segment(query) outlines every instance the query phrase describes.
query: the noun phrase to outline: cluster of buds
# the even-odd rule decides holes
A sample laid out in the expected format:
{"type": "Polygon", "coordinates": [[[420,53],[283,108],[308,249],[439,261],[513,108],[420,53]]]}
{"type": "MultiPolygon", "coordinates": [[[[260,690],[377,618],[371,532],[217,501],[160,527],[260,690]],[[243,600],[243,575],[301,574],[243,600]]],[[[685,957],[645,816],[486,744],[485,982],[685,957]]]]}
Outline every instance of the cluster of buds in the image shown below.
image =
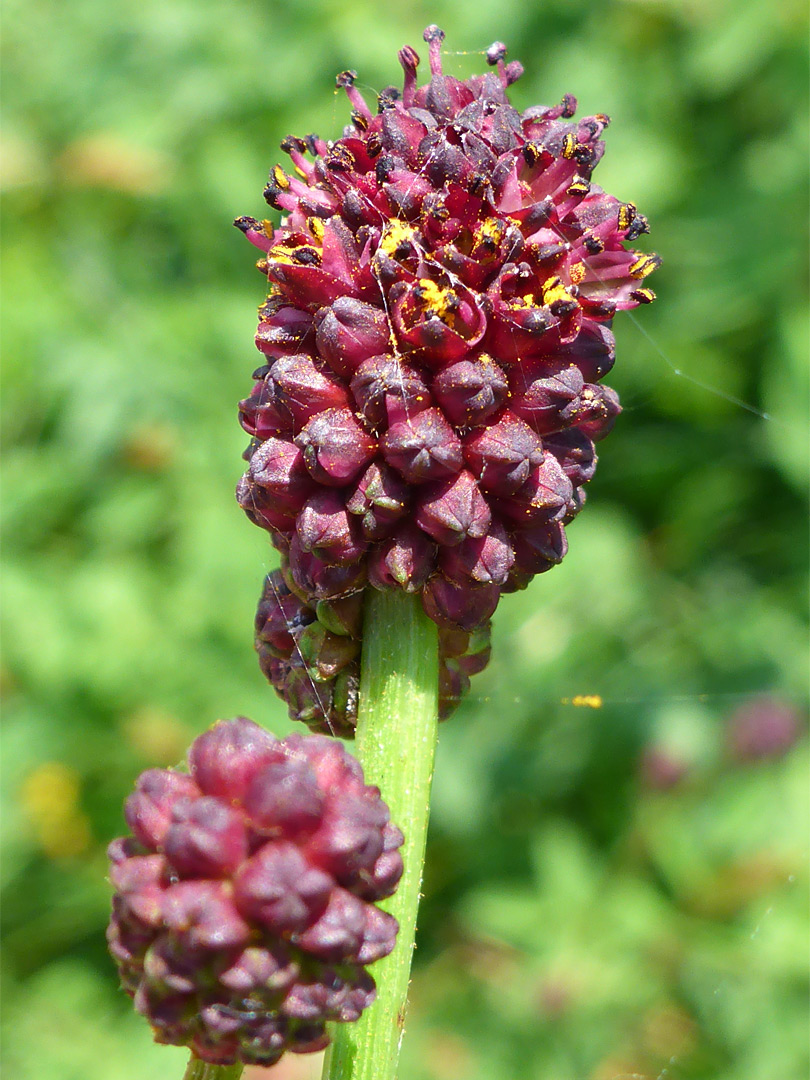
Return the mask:
{"type": "Polygon", "coordinates": [[[198,1058],[215,1064],[246,1063],[272,1065],[286,1049],[300,1053],[322,1049],[327,1043],[326,1022],[356,1020],[375,997],[375,983],[364,966],[392,952],[398,927],[395,919],[374,903],[394,892],[402,872],[401,833],[392,823],[377,788],[365,785],[361,766],[334,740],[316,735],[291,735],[280,741],[247,719],[240,718],[218,724],[193,742],[188,755],[189,772],[153,769],[142,774],[126,804],[125,817],[133,835],[113,841],[109,850],[115,892],[108,941],[125,989],[152,1025],[158,1042],[190,1046],[198,1058]]]}
{"type": "MultiPolygon", "coordinates": [[[[345,738],[353,737],[357,720],[357,714],[364,593],[355,592],[345,597],[306,602],[281,571],[274,571],[266,577],[255,621],[255,643],[262,671],[281,697],[287,702],[291,719],[302,721],[315,731],[345,738]]],[[[439,627],[439,719],[449,716],[469,686],[469,677],[486,667],[490,652],[490,624],[488,619],[471,632],[439,627]]]]}
{"type": "Polygon", "coordinates": [[[312,136],[283,140],[293,171],[274,167],[264,198],[283,214],[280,227],[245,216],[235,223],[262,253],[258,266],[270,285],[255,340],[266,361],[255,372],[252,392],[240,405],[240,421],[252,439],[237,499],[252,520],[272,533],[290,588],[308,603],[344,597],[368,586],[420,592],[426,613],[446,630],[472,632],[492,615],[502,592],[514,591],[561,561],[567,550],[565,527],[580,510],[597,462],[593,444],[607,434],[620,410],[616,393],[598,383],[614,363],[613,315],[655,299],[643,281],[660,260],[624,246],[648,230],[645,217],[592,183],[591,175],[603,152],[604,114],[573,121],[577,101],[567,94],[560,105],[515,111],[506,90],[523,71],[497,42],[486,53],[493,72],[461,81],[442,73],[441,30],[426,29],[431,77],[427,85],[417,86],[418,54],[408,46],[399,52],[405,87],[384,89],[373,114],[348,71],[337,77],[352,103],[351,123],[335,143],[312,136]]]}

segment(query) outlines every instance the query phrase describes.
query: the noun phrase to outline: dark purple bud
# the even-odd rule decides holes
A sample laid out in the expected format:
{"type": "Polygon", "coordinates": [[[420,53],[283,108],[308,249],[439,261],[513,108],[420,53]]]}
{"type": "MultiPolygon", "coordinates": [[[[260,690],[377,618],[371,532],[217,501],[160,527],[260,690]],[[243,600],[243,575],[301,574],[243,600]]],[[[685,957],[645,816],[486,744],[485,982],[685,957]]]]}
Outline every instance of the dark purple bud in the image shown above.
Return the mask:
{"type": "Polygon", "coordinates": [[[163,895],[163,921],[169,929],[181,935],[191,949],[226,949],[242,947],[250,940],[251,929],[237,911],[232,898],[230,886],[222,882],[199,880],[189,880],[170,885],[163,895]]]}
{"type": "Polygon", "coordinates": [[[565,514],[567,504],[573,495],[572,486],[557,460],[552,455],[547,455],[542,464],[534,468],[525,484],[512,497],[498,501],[501,513],[519,525],[559,519],[565,514]]]}
{"type": "Polygon", "coordinates": [[[247,472],[240,478],[235,493],[237,501],[251,521],[271,532],[271,536],[290,537],[294,531],[295,517],[295,510],[282,508],[267,492],[255,485],[247,472]]]}
{"type": "Polygon", "coordinates": [[[328,409],[312,418],[296,438],[295,442],[303,450],[306,466],[313,478],[322,484],[339,487],[351,482],[373,457],[377,448],[376,440],[361,428],[348,409],[328,409]]]}
{"type": "Polygon", "coordinates": [[[519,569],[532,575],[541,573],[560,563],[567,552],[568,548],[565,531],[561,521],[552,521],[526,526],[516,531],[513,536],[513,541],[516,563],[519,569]]]}
{"type": "Polygon", "coordinates": [[[288,414],[291,418],[295,429],[299,429],[313,416],[327,408],[343,408],[349,406],[349,397],[346,385],[329,372],[323,364],[306,355],[293,355],[279,357],[272,365],[266,381],[271,392],[270,399],[280,415],[288,414]]]}
{"type": "Polygon", "coordinates": [[[296,587],[304,595],[313,600],[330,599],[350,594],[362,588],[366,575],[366,567],[364,562],[352,563],[345,565],[328,565],[314,554],[306,552],[301,547],[297,536],[294,536],[290,545],[289,556],[289,572],[296,587]]]}
{"type": "Polygon", "coordinates": [[[399,927],[397,920],[391,915],[372,905],[364,905],[365,925],[363,930],[361,944],[357,954],[358,963],[365,964],[371,963],[390,954],[394,948],[399,927]]]}
{"type": "Polygon", "coordinates": [[[153,942],[145,955],[143,965],[144,975],[149,982],[157,986],[164,986],[175,993],[187,994],[195,991],[206,981],[205,954],[191,949],[174,935],[164,933],[158,936],[153,942]]]}
{"type": "Polygon", "coordinates": [[[298,540],[303,551],[312,553],[331,566],[358,562],[368,545],[360,536],[355,518],[347,512],[343,494],[332,488],[316,490],[303,507],[296,518],[296,529],[298,540]]]}
{"type": "Polygon", "coordinates": [[[502,414],[496,422],[476,433],[465,442],[464,455],[468,466],[482,488],[497,495],[508,495],[516,491],[526,482],[532,469],[543,461],[542,443],[538,435],[523,420],[507,411],[502,414]]]}
{"type": "Polygon", "coordinates": [[[383,310],[370,304],[348,297],[341,297],[319,313],[316,339],[319,352],[337,373],[348,378],[364,359],[384,352],[389,346],[389,326],[383,310]]]}
{"type": "Polygon", "coordinates": [[[245,998],[255,991],[278,993],[285,991],[299,975],[298,965],[292,961],[288,950],[280,943],[270,948],[250,946],[239,953],[236,959],[220,976],[220,982],[228,989],[245,998]]]}
{"type": "Polygon", "coordinates": [[[586,437],[595,442],[604,438],[611,430],[617,417],[622,412],[618,396],[609,386],[586,385],[581,395],[575,423],[578,428],[586,437]]]}
{"type": "Polygon", "coordinates": [[[227,721],[221,721],[197,738],[189,749],[188,760],[192,775],[203,792],[208,795],[222,796],[230,800],[237,800],[242,797],[254,775],[266,764],[277,756],[277,740],[272,734],[246,718],[242,717],[227,721]]]}
{"type": "Polygon", "coordinates": [[[314,831],[320,823],[323,814],[324,798],[315,773],[306,762],[293,759],[287,759],[269,764],[254,778],[244,798],[245,809],[255,829],[263,834],[291,840],[302,833],[314,831]]]}
{"type": "Polygon", "coordinates": [[[473,587],[469,585],[460,586],[437,574],[428,583],[423,594],[423,605],[428,616],[440,625],[469,631],[473,630],[492,615],[497,605],[500,593],[498,586],[488,584],[473,587]]]}
{"type": "Polygon", "coordinates": [[[489,506],[472,474],[465,469],[452,479],[427,486],[417,505],[415,520],[420,527],[441,545],[456,545],[468,537],[479,538],[485,535],[489,529],[492,516],[489,506]]]}
{"type": "Polygon", "coordinates": [[[328,904],[319,918],[304,931],[296,935],[296,943],[307,952],[327,962],[357,961],[364,937],[367,905],[351,893],[341,888],[333,888],[330,894],[328,904]]]}
{"type": "Polygon", "coordinates": [[[126,906],[127,911],[132,913],[140,922],[152,926],[159,926],[162,916],[162,905],[164,891],[169,879],[169,869],[164,855],[131,856],[113,864],[110,871],[110,878],[114,887],[126,906]]]}
{"type": "Polygon", "coordinates": [[[433,392],[438,402],[453,424],[473,427],[484,423],[497,412],[508,396],[509,386],[504,372],[494,360],[485,353],[471,360],[460,360],[443,369],[437,376],[433,385],[433,392]]]}
{"type": "Polygon", "coordinates": [[[428,480],[436,480],[458,473],[463,464],[462,445],[457,435],[438,409],[432,408],[391,426],[381,440],[380,446],[386,462],[395,469],[410,483],[422,483],[428,480]]]}
{"type": "Polygon", "coordinates": [[[241,913],[276,934],[297,932],[317,919],[326,906],[334,880],[310,862],[296,845],[287,841],[272,841],[263,845],[255,855],[242,865],[234,880],[234,893],[236,905],[241,913]]]}
{"type": "Polygon", "coordinates": [[[283,350],[298,351],[313,329],[312,315],[296,307],[280,306],[268,318],[260,320],[255,339],[257,348],[267,354],[276,355],[283,350]]]}
{"type": "Polygon", "coordinates": [[[377,461],[371,464],[361,478],[355,490],[346,501],[346,507],[349,512],[361,518],[361,528],[364,536],[370,540],[378,540],[389,534],[396,524],[407,512],[409,500],[408,487],[399,475],[385,463],[377,461]]]}
{"type": "Polygon", "coordinates": [[[293,511],[298,511],[315,486],[307,471],[302,451],[292,441],[271,437],[260,445],[251,458],[248,475],[253,485],[261,490],[276,508],[293,511]]]}
{"type": "Polygon", "coordinates": [[[566,475],[574,486],[577,487],[589,481],[594,475],[597,462],[593,442],[577,428],[571,428],[543,437],[543,448],[557,459],[566,475]]]}
{"type": "Polygon", "coordinates": [[[369,358],[360,364],[351,382],[351,391],[359,412],[367,424],[375,428],[383,427],[404,420],[426,409],[431,403],[430,394],[421,376],[411,367],[393,355],[387,354],[369,358]]]}
{"type": "Polygon", "coordinates": [[[247,841],[246,824],[243,815],[217,798],[209,796],[182,802],[175,806],[172,823],[166,833],[164,843],[165,854],[174,868],[182,877],[211,878],[228,876],[247,855],[247,841]]]}
{"type": "Polygon", "coordinates": [[[399,587],[408,592],[420,592],[435,567],[435,546],[421,529],[407,523],[398,529],[395,534],[375,547],[370,557],[368,571],[370,584],[379,589],[399,587]]]}
{"type": "Polygon", "coordinates": [[[316,617],[313,609],[303,604],[299,598],[288,590],[279,571],[275,571],[267,576],[255,619],[256,647],[278,658],[288,658],[295,647],[295,638],[305,626],[309,625],[316,617]]]}
{"type": "Polygon", "coordinates": [[[126,822],[139,841],[148,848],[155,850],[162,844],[170,824],[174,807],[181,801],[198,797],[200,793],[198,786],[189,775],[172,770],[150,769],[140,775],[136,784],[135,792],[126,799],[124,811],[126,822]]]}
{"type": "Polygon", "coordinates": [[[515,553],[505,530],[498,520],[491,523],[488,533],[481,537],[469,537],[455,546],[441,549],[440,567],[445,577],[461,585],[470,583],[504,585],[515,560],[515,553]]]}
{"type": "Polygon", "coordinates": [[[597,383],[612,369],[615,358],[615,338],[610,329],[603,324],[584,319],[579,334],[573,343],[563,351],[580,370],[586,383],[597,383]]]}
{"type": "Polygon", "coordinates": [[[524,382],[525,390],[516,386],[514,396],[510,404],[511,409],[531,426],[534,431],[540,434],[558,431],[576,422],[576,410],[583,387],[583,379],[580,369],[572,364],[566,367],[551,370],[548,374],[539,374],[530,381],[526,378],[524,382]]]}
{"type": "Polygon", "coordinates": [[[306,847],[311,861],[334,876],[338,882],[348,888],[355,886],[359,875],[368,874],[383,851],[383,831],[390,818],[387,806],[381,801],[378,788],[367,787],[357,794],[345,791],[333,794],[319,829],[308,841],[306,847]]]}

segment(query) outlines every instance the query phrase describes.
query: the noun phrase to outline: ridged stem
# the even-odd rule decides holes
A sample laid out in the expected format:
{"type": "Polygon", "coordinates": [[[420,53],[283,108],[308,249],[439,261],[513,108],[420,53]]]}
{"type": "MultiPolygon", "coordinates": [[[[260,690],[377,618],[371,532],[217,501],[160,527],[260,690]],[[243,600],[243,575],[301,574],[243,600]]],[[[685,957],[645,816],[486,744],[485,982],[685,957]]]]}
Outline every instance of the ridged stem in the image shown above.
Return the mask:
{"type": "Polygon", "coordinates": [[[199,1059],[192,1052],[183,1080],[239,1080],[242,1074],[244,1066],[240,1063],[226,1066],[207,1063],[199,1059]]]}
{"type": "Polygon", "coordinates": [[[396,894],[379,905],[396,917],[400,924],[396,947],[390,956],[373,965],[378,998],[356,1023],[336,1024],[324,1067],[323,1080],[395,1080],[404,1025],[422,875],[437,732],[438,696],[438,642],[436,625],[424,614],[419,597],[392,590],[383,592],[368,588],[365,604],[359,711],[355,751],[362,765],[367,782],[378,785],[391,811],[391,820],[401,828],[406,838],[402,850],[405,872],[396,894]]]}

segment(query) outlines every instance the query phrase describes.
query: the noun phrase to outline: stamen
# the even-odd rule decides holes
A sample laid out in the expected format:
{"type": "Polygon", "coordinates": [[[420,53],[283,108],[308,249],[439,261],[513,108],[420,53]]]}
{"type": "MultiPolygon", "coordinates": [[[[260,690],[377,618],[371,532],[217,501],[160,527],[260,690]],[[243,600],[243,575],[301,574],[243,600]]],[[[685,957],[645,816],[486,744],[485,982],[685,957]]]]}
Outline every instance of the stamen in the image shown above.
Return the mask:
{"type": "Polygon", "coordinates": [[[423,36],[424,40],[429,44],[429,62],[432,76],[440,76],[443,74],[441,56],[441,45],[445,37],[444,32],[436,24],[432,24],[424,30],[423,36]]]}
{"type": "Polygon", "coordinates": [[[349,70],[341,73],[336,77],[336,86],[345,90],[351,104],[355,110],[370,121],[372,115],[363,97],[354,85],[357,75],[355,71],[349,70]]]}

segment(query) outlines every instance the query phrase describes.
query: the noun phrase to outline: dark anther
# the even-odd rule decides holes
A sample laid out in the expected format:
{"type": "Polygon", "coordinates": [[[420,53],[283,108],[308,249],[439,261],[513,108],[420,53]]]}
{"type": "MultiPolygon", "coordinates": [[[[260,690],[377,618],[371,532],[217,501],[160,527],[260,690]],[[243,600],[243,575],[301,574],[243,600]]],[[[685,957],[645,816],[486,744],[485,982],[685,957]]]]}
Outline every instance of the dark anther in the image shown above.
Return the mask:
{"type": "Polygon", "coordinates": [[[621,230],[629,229],[635,219],[637,211],[633,203],[621,204],[618,211],[617,220],[618,228],[621,230]]]}
{"type": "Polygon", "coordinates": [[[428,43],[437,40],[441,42],[445,39],[445,33],[435,24],[431,24],[423,31],[423,39],[428,43]]]}
{"type": "Polygon", "coordinates": [[[336,87],[341,88],[347,88],[353,86],[357,76],[357,72],[353,70],[348,70],[338,74],[336,77],[336,87]]]}
{"type": "Polygon", "coordinates": [[[401,96],[400,92],[397,88],[390,86],[382,90],[378,96],[378,111],[381,113],[394,107],[395,102],[399,100],[401,96]]]}
{"type": "Polygon", "coordinates": [[[577,100],[572,94],[565,94],[562,99],[561,104],[563,109],[562,116],[565,118],[573,117],[577,108],[577,100]]]}
{"type": "Polygon", "coordinates": [[[373,158],[378,156],[382,150],[382,143],[379,134],[373,133],[368,139],[366,143],[366,149],[369,157],[373,158]]]}
{"type": "Polygon", "coordinates": [[[560,299],[552,302],[549,309],[554,316],[558,318],[562,318],[576,310],[579,304],[574,300],[568,300],[560,299]]]}
{"type": "Polygon", "coordinates": [[[262,231],[262,227],[258,221],[255,218],[247,216],[240,216],[234,220],[233,225],[245,234],[249,230],[262,231]]]}
{"type": "Polygon", "coordinates": [[[551,262],[557,259],[569,250],[569,245],[564,242],[544,245],[536,249],[534,253],[536,260],[541,263],[551,262]]]}
{"type": "Polygon", "coordinates": [[[251,377],[255,380],[263,380],[270,371],[272,365],[269,363],[261,366],[255,369],[251,377]]]}
{"type": "Polygon", "coordinates": [[[605,246],[603,241],[599,238],[594,236],[586,236],[583,241],[583,245],[590,254],[598,254],[602,252],[605,246]]]}
{"type": "Polygon", "coordinates": [[[353,125],[361,131],[365,131],[367,129],[369,121],[364,115],[357,110],[351,112],[351,118],[353,125]]]}
{"type": "Polygon", "coordinates": [[[625,237],[626,241],[631,242],[636,239],[641,235],[649,232],[649,224],[647,218],[643,215],[637,215],[628,229],[625,237]]]}
{"type": "Polygon", "coordinates": [[[317,147],[318,135],[311,133],[304,137],[304,141],[308,149],[313,155],[317,156],[318,152],[317,147]]]}
{"type": "Polygon", "coordinates": [[[286,153],[291,153],[294,149],[304,154],[307,149],[307,144],[302,138],[290,135],[281,140],[280,149],[286,153]]]}
{"type": "Polygon", "coordinates": [[[375,170],[377,183],[381,185],[387,181],[396,164],[393,158],[387,156],[383,156],[377,161],[375,170]]]}
{"type": "Polygon", "coordinates": [[[590,182],[585,178],[576,174],[566,192],[569,195],[586,195],[590,189],[590,182]]]}
{"type": "Polygon", "coordinates": [[[640,303],[648,304],[653,302],[657,296],[650,288],[642,288],[630,292],[631,299],[635,300],[640,303]]]}
{"type": "Polygon", "coordinates": [[[304,265],[320,265],[321,261],[321,256],[315,249],[307,246],[303,246],[293,251],[291,257],[297,263],[304,265]]]}
{"type": "Polygon", "coordinates": [[[273,182],[269,182],[263,190],[263,196],[266,202],[275,209],[282,209],[278,202],[278,197],[281,193],[281,188],[273,182]]]}
{"type": "Polygon", "coordinates": [[[529,142],[523,146],[522,151],[526,163],[530,166],[534,166],[541,156],[542,148],[536,143],[529,142]]]}
{"type": "Polygon", "coordinates": [[[476,173],[471,176],[469,183],[469,193],[475,196],[483,196],[487,189],[491,187],[491,180],[485,175],[476,173]]]}
{"type": "Polygon", "coordinates": [[[338,171],[346,171],[351,169],[355,165],[355,160],[354,156],[348,148],[342,143],[335,143],[325,161],[327,168],[338,171]]]}

